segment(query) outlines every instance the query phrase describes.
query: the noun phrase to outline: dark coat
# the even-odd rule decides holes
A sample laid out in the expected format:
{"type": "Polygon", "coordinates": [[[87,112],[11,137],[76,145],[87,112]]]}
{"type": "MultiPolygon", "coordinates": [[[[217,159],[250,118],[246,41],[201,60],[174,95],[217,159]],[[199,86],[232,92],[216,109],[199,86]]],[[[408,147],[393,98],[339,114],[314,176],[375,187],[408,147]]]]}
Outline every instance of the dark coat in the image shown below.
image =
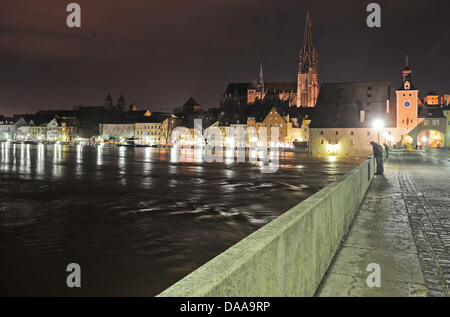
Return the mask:
{"type": "Polygon", "coordinates": [[[383,155],[383,150],[382,146],[376,143],[375,142],[372,146],[373,148],[373,152],[375,157],[382,157],[383,155]]]}

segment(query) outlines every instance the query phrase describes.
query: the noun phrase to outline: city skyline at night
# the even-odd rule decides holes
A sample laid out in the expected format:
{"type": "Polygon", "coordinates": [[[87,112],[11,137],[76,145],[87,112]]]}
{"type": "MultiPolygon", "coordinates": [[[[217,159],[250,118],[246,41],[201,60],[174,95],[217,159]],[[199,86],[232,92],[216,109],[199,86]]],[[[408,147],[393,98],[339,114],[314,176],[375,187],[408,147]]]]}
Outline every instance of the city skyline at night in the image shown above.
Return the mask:
{"type": "Polygon", "coordinates": [[[163,310],[167,314],[275,313],[301,308],[300,297],[450,297],[450,53],[449,0],[143,0],[114,1],[1,0],[0,17],[0,297],[145,297],[146,308],[163,310]]]}
{"type": "Polygon", "coordinates": [[[153,111],[164,109],[171,111],[193,95],[205,107],[215,107],[228,82],[250,81],[257,78],[261,61],[264,65],[264,76],[267,81],[296,81],[299,49],[303,38],[305,11],[310,10],[313,18],[315,43],[319,52],[321,83],[366,80],[387,80],[396,85],[402,81],[397,71],[403,64],[403,56],[408,54],[415,69],[414,81],[423,93],[433,90],[443,93],[447,92],[445,71],[450,65],[447,57],[449,52],[448,27],[445,22],[444,1],[418,2],[410,1],[380,2],[382,9],[382,27],[370,29],[365,24],[366,14],[364,1],[340,1],[339,4],[325,1],[285,1],[257,4],[253,1],[193,1],[188,3],[135,1],[120,3],[79,1],[82,11],[82,28],[70,30],[65,24],[66,14],[64,5],[55,1],[45,1],[46,5],[39,5],[26,1],[7,1],[3,4],[11,13],[0,18],[0,51],[2,63],[0,113],[7,115],[35,112],[42,109],[70,109],[75,105],[101,105],[106,94],[110,92],[115,100],[123,93],[128,103],[134,102],[153,111]]]}

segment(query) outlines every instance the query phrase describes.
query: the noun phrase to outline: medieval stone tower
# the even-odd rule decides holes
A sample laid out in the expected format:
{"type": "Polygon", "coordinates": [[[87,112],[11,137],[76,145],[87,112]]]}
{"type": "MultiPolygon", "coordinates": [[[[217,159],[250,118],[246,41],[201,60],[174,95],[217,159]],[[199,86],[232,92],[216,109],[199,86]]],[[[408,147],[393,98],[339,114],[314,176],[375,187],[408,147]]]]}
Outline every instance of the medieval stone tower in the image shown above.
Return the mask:
{"type": "Polygon", "coordinates": [[[409,66],[408,55],[405,58],[405,67],[402,72],[402,77],[403,79],[401,87],[396,91],[397,103],[397,126],[398,130],[397,141],[401,140],[405,143],[408,143],[408,141],[404,139],[407,134],[418,125],[418,105],[419,99],[418,92],[412,83],[411,79],[411,75],[412,71],[409,66]]]}
{"type": "Polygon", "coordinates": [[[313,40],[312,23],[309,12],[307,12],[305,26],[303,47],[301,48],[300,53],[298,73],[297,92],[297,107],[315,107],[319,91],[318,57],[313,40]]]}

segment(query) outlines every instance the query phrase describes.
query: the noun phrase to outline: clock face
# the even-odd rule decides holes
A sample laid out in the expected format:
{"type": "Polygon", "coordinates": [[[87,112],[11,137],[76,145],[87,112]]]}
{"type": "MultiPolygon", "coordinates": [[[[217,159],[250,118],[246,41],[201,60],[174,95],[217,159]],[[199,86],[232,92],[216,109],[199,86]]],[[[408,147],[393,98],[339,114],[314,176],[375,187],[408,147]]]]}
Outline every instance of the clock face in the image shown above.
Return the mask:
{"type": "Polygon", "coordinates": [[[410,109],[412,105],[412,102],[409,100],[405,100],[403,103],[403,107],[406,109],[410,109]]]}

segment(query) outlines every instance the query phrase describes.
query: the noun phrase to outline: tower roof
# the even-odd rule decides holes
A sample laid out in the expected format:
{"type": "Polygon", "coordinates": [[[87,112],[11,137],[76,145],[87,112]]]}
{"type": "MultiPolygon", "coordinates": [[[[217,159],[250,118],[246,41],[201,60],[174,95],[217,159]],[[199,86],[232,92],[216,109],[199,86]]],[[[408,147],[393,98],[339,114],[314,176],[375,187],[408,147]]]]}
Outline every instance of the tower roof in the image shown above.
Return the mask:
{"type": "Polygon", "coordinates": [[[317,54],[314,43],[313,37],[312,26],[312,22],[309,11],[307,11],[305,23],[303,46],[300,52],[299,70],[301,73],[305,73],[309,72],[309,69],[312,68],[314,72],[317,72],[318,60],[317,54]]]}
{"type": "Polygon", "coordinates": [[[110,93],[108,93],[105,99],[107,101],[112,101],[112,97],[111,97],[110,93]]]}
{"type": "Polygon", "coordinates": [[[184,105],[185,106],[189,106],[194,107],[192,106],[197,106],[200,104],[192,97],[190,97],[186,102],[184,105]]]}
{"type": "Polygon", "coordinates": [[[413,84],[412,85],[411,77],[412,71],[409,66],[409,56],[407,55],[405,55],[405,66],[402,72],[402,77],[403,81],[401,87],[400,86],[399,90],[415,90],[415,88],[413,84]],[[407,82],[409,82],[409,88],[404,84],[407,82]]]}

